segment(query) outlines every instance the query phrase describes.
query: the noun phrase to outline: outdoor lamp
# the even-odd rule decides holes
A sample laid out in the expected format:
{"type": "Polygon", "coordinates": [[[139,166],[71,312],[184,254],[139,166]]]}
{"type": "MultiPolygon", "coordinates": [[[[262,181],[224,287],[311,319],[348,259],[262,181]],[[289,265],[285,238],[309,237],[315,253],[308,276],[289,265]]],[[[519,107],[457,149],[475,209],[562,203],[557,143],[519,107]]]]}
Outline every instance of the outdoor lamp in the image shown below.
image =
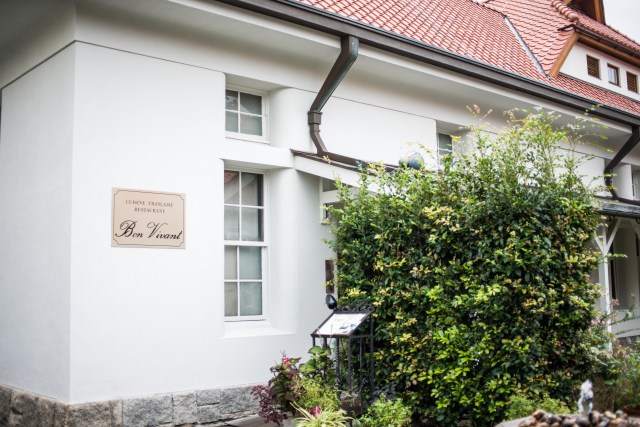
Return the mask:
{"type": "Polygon", "coordinates": [[[325,301],[327,306],[330,310],[334,310],[337,308],[338,304],[336,299],[333,295],[329,294],[327,294],[325,298],[325,301]]]}

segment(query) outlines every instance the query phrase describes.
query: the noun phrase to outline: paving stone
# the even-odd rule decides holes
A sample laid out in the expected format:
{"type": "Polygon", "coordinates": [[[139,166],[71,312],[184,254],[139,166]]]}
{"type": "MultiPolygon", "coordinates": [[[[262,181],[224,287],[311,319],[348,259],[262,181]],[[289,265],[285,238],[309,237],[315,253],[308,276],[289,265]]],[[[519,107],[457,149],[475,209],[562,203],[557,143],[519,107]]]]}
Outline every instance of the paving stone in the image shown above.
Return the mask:
{"type": "Polygon", "coordinates": [[[199,423],[210,423],[215,422],[221,419],[221,415],[219,411],[219,405],[208,405],[204,406],[197,406],[197,415],[199,423]]]}
{"type": "Polygon", "coordinates": [[[9,425],[14,425],[22,427],[40,427],[38,416],[36,399],[38,398],[35,395],[18,390],[14,390],[12,394],[11,405],[11,411],[9,419],[9,425]]]}
{"type": "Polygon", "coordinates": [[[173,404],[171,394],[165,394],[163,395],[157,395],[149,397],[137,398],[123,400],[122,405],[123,425],[127,427],[141,426],[139,427],[155,426],[172,422],[173,404]]]}
{"type": "Polygon", "coordinates": [[[202,390],[196,391],[196,400],[198,406],[211,405],[220,403],[221,399],[221,394],[222,394],[220,389],[210,389],[208,390],[202,390]]]}
{"type": "Polygon", "coordinates": [[[68,427],[69,410],[69,406],[60,402],[56,402],[54,409],[54,416],[53,427],[68,427]]]}
{"type": "Polygon", "coordinates": [[[258,402],[256,397],[251,394],[251,386],[242,387],[223,389],[222,392],[219,411],[224,419],[232,418],[236,418],[239,416],[249,415],[258,411],[258,402]]]}
{"type": "Polygon", "coordinates": [[[189,392],[187,393],[179,393],[173,395],[173,423],[177,425],[184,424],[194,423],[198,421],[198,413],[196,399],[196,392],[189,392]]]}
{"type": "Polygon", "coordinates": [[[68,411],[68,427],[82,427],[90,425],[93,427],[114,427],[122,425],[121,405],[121,401],[105,401],[101,402],[92,402],[72,405],[68,411]],[[120,419],[118,420],[118,414],[120,419]]]}
{"type": "Polygon", "coordinates": [[[9,421],[9,418],[11,410],[11,404],[12,392],[10,389],[0,386],[0,425],[8,425],[9,421]]]}
{"type": "Polygon", "coordinates": [[[50,426],[54,424],[55,414],[55,410],[56,402],[55,400],[39,396],[35,398],[36,406],[36,414],[37,422],[39,426],[50,426]]]}

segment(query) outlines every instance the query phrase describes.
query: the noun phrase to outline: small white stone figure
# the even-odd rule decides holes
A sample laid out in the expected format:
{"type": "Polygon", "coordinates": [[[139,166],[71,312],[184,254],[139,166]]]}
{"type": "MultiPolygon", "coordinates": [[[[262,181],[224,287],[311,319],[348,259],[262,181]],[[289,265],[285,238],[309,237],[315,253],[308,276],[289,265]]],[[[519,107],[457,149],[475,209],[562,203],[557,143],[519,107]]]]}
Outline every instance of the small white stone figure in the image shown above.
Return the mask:
{"type": "Polygon", "coordinates": [[[592,411],[592,403],[594,395],[593,396],[592,384],[590,380],[586,380],[581,386],[580,395],[578,402],[578,412],[587,418],[592,411]]]}

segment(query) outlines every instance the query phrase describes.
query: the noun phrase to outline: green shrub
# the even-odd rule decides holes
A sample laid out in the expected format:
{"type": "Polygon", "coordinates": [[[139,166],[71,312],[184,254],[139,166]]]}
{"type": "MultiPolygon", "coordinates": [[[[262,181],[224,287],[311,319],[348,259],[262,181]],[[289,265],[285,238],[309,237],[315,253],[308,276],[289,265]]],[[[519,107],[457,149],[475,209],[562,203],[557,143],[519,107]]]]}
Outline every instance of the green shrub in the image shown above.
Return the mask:
{"type": "Polygon", "coordinates": [[[323,410],[334,410],[339,408],[338,392],[334,387],[334,383],[327,383],[318,378],[308,377],[303,377],[296,385],[296,390],[294,394],[296,395],[295,404],[299,407],[309,410],[312,410],[317,407],[323,410]]]}
{"type": "Polygon", "coordinates": [[[594,379],[594,404],[595,408],[601,411],[609,410],[614,411],[622,408],[626,406],[633,407],[640,407],[640,350],[622,346],[618,344],[613,344],[611,348],[607,353],[606,364],[606,370],[594,379]]]}
{"type": "Polygon", "coordinates": [[[375,402],[369,407],[367,413],[359,419],[362,427],[408,427],[411,423],[412,412],[410,408],[403,404],[402,399],[390,400],[383,395],[380,399],[375,402]]]}
{"type": "Polygon", "coordinates": [[[308,350],[310,357],[308,361],[300,365],[300,372],[307,378],[315,378],[323,381],[326,383],[333,384],[336,379],[336,370],[331,355],[331,349],[327,347],[315,346],[308,350]]]}
{"type": "Polygon", "coordinates": [[[300,415],[301,416],[295,419],[295,423],[296,427],[349,427],[351,418],[346,415],[345,410],[337,409],[324,410],[320,408],[315,408],[310,411],[298,406],[295,408],[300,415]]]}
{"type": "Polygon", "coordinates": [[[510,398],[509,405],[509,409],[506,414],[505,419],[508,420],[512,420],[529,416],[538,409],[541,409],[549,413],[556,414],[568,414],[572,412],[565,403],[557,399],[547,398],[541,400],[535,399],[530,399],[526,397],[518,395],[515,395],[510,398]]]}
{"type": "Polygon", "coordinates": [[[403,400],[418,413],[446,427],[466,418],[483,427],[504,419],[511,395],[577,396],[577,389],[593,370],[595,362],[589,330],[600,290],[587,279],[601,259],[589,244],[599,221],[593,190],[586,187],[577,171],[580,161],[575,156],[557,154],[556,143],[577,143],[570,130],[554,129],[553,117],[537,112],[517,121],[514,117],[510,126],[493,138],[480,129],[475,131],[473,153],[445,159],[442,173],[402,168],[390,173],[381,167],[371,167],[361,174],[361,187],[355,191],[339,184],[343,208],[332,211],[338,221],[332,246],[337,254],[338,282],[341,305],[367,298],[375,308],[375,357],[377,386],[395,384],[403,400]]]}

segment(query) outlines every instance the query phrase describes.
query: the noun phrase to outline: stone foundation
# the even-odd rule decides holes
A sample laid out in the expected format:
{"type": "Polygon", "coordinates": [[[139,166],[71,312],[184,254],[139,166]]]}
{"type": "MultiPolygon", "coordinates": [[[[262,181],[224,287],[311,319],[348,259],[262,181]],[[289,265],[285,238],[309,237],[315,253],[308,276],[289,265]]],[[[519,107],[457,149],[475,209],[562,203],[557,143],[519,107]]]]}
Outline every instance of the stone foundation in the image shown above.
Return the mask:
{"type": "Polygon", "coordinates": [[[41,427],[45,426],[60,427],[107,427],[160,426],[164,427],[181,426],[197,426],[204,425],[223,426],[225,421],[242,418],[259,412],[256,398],[250,394],[250,386],[220,389],[201,390],[104,401],[68,405],[46,397],[5,386],[0,386],[0,426],[41,427]]]}

